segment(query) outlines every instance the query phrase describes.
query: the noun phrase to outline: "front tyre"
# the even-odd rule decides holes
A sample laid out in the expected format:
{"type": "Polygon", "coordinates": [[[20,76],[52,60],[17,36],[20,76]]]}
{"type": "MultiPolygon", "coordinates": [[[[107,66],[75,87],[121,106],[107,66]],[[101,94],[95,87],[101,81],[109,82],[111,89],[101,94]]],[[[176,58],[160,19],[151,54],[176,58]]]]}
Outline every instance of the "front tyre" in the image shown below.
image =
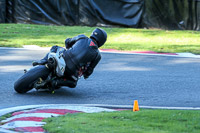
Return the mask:
{"type": "Polygon", "coordinates": [[[34,82],[40,78],[45,79],[47,78],[50,72],[49,69],[42,65],[38,65],[40,66],[36,66],[32,68],[26,73],[21,77],[14,83],[14,88],[16,92],[21,93],[25,93],[31,90],[33,87],[34,82]]]}

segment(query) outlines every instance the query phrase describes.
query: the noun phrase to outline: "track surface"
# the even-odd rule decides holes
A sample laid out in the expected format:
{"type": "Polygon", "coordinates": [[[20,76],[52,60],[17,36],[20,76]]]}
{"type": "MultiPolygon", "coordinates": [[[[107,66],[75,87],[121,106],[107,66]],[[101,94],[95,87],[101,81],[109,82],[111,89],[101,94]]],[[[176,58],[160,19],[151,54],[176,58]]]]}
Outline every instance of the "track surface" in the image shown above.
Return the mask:
{"type": "Polygon", "coordinates": [[[49,50],[39,50],[17,49],[0,49],[0,109],[17,106],[43,104],[100,104],[123,105],[132,105],[134,100],[138,99],[140,106],[157,106],[180,107],[200,107],[200,59],[194,58],[184,58],[164,56],[141,55],[127,54],[102,53],[102,59],[100,63],[96,68],[92,76],[88,80],[80,79],[80,80],[76,88],[71,89],[71,88],[64,87],[52,94],[48,92],[37,92],[35,89],[26,94],[18,94],[14,91],[13,86],[14,82],[23,74],[23,68],[30,68],[32,60],[38,60],[44,56],[49,50]]]}

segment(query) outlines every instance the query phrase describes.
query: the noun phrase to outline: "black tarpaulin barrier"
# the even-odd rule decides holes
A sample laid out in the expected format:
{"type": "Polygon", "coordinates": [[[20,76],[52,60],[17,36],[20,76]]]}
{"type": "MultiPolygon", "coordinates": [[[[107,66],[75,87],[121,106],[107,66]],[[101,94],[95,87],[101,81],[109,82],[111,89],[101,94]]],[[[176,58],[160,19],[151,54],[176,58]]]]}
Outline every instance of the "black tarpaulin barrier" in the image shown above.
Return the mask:
{"type": "Polygon", "coordinates": [[[6,3],[6,7],[1,2],[0,7],[1,14],[0,15],[0,23],[5,21],[9,23],[23,23],[44,24],[67,25],[71,25],[104,26],[121,26],[126,27],[141,28],[145,27],[150,28],[175,29],[200,30],[200,0],[0,0],[2,2],[6,3]]]}
{"type": "Polygon", "coordinates": [[[13,1],[9,0],[10,2],[9,6],[14,7],[14,11],[12,11],[13,15],[10,16],[9,20],[13,20],[13,22],[18,23],[24,23],[45,24],[68,25],[83,25],[94,26],[99,24],[114,25],[133,27],[138,27],[142,16],[143,10],[144,0],[17,0],[13,1]]]}
{"type": "Polygon", "coordinates": [[[131,27],[138,27],[140,23],[141,17],[142,19],[142,15],[144,8],[144,0],[80,0],[79,7],[79,14],[80,24],[92,26],[99,25],[115,25],[131,27]]]}
{"type": "Polygon", "coordinates": [[[78,14],[77,15],[78,9],[78,0],[16,0],[14,1],[13,1],[14,11],[13,13],[14,19],[13,21],[17,23],[24,23],[43,24],[47,24],[66,25],[71,25],[78,24],[78,14]]]}
{"type": "Polygon", "coordinates": [[[5,23],[5,18],[6,20],[5,16],[6,18],[6,0],[0,0],[0,23],[5,23]]]}
{"type": "Polygon", "coordinates": [[[6,0],[6,20],[5,18],[6,23],[14,23],[15,22],[14,19],[15,18],[14,9],[15,9],[14,2],[13,0],[6,0]]]}
{"type": "Polygon", "coordinates": [[[200,22],[200,0],[146,0],[145,3],[145,11],[143,17],[143,26],[146,27],[144,26],[151,28],[151,27],[155,28],[172,29],[182,29],[195,30],[199,30],[200,22]]]}

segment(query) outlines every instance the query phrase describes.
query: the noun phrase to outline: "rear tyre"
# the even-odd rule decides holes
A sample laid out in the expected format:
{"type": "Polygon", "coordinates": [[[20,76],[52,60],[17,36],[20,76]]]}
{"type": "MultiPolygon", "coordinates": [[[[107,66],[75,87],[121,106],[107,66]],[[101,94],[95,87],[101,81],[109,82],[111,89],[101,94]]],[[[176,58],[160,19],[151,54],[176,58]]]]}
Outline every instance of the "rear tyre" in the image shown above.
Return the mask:
{"type": "Polygon", "coordinates": [[[25,93],[31,90],[32,88],[33,90],[33,85],[35,81],[36,81],[40,78],[45,79],[47,78],[50,72],[49,69],[42,65],[40,65],[35,67],[34,67],[31,69],[21,77],[14,83],[14,88],[16,92],[21,93],[25,93]]]}

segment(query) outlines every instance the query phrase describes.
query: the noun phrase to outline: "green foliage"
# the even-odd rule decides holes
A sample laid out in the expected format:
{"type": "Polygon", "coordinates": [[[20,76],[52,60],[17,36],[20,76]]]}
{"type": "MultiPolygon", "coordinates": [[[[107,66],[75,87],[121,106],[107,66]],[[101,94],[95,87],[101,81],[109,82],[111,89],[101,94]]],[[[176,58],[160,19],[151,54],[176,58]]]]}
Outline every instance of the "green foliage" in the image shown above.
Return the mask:
{"type": "MultiPolygon", "coordinates": [[[[101,48],[106,49],[131,50],[139,51],[148,50],[146,51],[165,52],[189,52],[197,54],[200,54],[200,46],[199,44],[200,40],[200,36],[199,31],[173,31],[154,29],[144,29],[122,28],[104,28],[108,34],[108,38],[106,44],[101,48]]],[[[50,26],[41,25],[19,24],[0,24],[0,47],[21,47],[24,45],[36,45],[44,47],[49,47],[55,45],[64,46],[64,42],[66,38],[75,36],[79,34],[84,34],[89,36],[95,27],[77,26],[56,26],[48,25],[50,26]]]]}
{"type": "Polygon", "coordinates": [[[200,133],[200,111],[173,110],[156,110],[142,109],[136,112],[128,111],[105,112],[99,113],[94,113],[90,114],[88,113],[68,114],[64,116],[45,119],[47,123],[44,127],[48,132],[55,133],[60,133],[64,132],[69,133],[75,133],[73,132],[83,133],[87,132],[88,133],[130,133],[134,132],[141,133],[200,133]]]}

